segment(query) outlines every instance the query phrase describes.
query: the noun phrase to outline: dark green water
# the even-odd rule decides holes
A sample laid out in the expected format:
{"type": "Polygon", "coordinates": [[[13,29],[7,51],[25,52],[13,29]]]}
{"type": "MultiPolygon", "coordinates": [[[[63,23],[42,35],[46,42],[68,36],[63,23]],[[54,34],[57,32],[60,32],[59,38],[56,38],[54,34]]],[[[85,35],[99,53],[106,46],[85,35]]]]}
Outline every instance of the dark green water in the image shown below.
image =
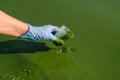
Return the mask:
{"type": "Polygon", "coordinates": [[[1,0],[0,3],[0,9],[13,16],[25,22],[29,23],[33,25],[38,25],[51,24],[59,26],[64,25],[69,26],[70,29],[74,32],[75,36],[75,38],[70,41],[69,40],[68,47],[73,48],[73,52],[65,51],[67,52],[60,53],[51,42],[32,42],[11,37],[3,35],[0,35],[0,80],[56,80],[120,80],[119,74],[120,70],[120,36],[119,38],[120,32],[120,1],[118,0],[18,0],[12,0],[14,1],[8,0],[1,0]]]}

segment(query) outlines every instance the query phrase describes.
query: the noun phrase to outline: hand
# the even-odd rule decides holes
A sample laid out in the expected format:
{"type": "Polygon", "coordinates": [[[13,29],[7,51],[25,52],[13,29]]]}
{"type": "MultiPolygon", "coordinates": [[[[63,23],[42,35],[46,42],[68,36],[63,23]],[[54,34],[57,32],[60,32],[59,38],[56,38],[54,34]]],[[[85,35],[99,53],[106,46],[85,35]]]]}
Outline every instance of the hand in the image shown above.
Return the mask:
{"type": "Polygon", "coordinates": [[[38,26],[33,26],[29,24],[28,25],[29,29],[28,32],[21,36],[21,38],[25,38],[31,40],[49,40],[53,41],[57,39],[58,38],[54,36],[54,32],[55,33],[61,28],[54,26],[50,25],[38,26]]]}
{"type": "Polygon", "coordinates": [[[61,39],[58,39],[52,42],[57,46],[62,46],[66,43],[61,39]]]}
{"type": "Polygon", "coordinates": [[[54,41],[52,42],[56,45],[64,45],[65,44],[63,40],[61,39],[59,39],[53,35],[61,28],[51,25],[37,26],[33,26],[29,24],[28,25],[29,29],[28,32],[21,36],[21,38],[25,38],[26,39],[35,41],[38,40],[47,40],[54,41]]]}

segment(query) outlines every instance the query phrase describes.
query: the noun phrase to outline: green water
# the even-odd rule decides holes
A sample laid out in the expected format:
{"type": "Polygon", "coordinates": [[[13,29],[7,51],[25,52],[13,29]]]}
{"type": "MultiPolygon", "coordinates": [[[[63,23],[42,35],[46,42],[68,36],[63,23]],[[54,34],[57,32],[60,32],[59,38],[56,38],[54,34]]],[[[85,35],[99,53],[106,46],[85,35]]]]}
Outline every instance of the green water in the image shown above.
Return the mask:
{"type": "Polygon", "coordinates": [[[18,0],[13,0],[15,1],[7,0],[1,0],[0,3],[0,9],[13,16],[25,22],[29,23],[33,25],[38,25],[51,24],[59,26],[64,25],[68,26],[74,33],[76,37],[68,42],[68,47],[73,49],[73,51],[68,51],[60,53],[51,42],[34,42],[23,40],[8,36],[2,35],[0,35],[0,80],[56,80],[120,80],[119,74],[120,70],[120,36],[119,38],[120,30],[120,22],[119,24],[120,18],[120,1],[118,0],[18,0]]]}

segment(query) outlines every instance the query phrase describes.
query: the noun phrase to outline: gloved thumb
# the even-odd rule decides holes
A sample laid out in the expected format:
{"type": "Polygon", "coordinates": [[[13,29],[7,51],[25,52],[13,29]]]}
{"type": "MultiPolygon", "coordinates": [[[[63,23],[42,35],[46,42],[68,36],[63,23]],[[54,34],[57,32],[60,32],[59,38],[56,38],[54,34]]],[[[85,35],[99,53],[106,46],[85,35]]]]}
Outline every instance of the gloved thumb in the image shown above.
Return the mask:
{"type": "Polygon", "coordinates": [[[58,39],[52,42],[57,46],[61,46],[65,45],[65,43],[62,39],[58,39]]]}
{"type": "Polygon", "coordinates": [[[55,37],[52,33],[49,35],[49,39],[48,40],[54,41],[58,39],[59,38],[55,37]]]}

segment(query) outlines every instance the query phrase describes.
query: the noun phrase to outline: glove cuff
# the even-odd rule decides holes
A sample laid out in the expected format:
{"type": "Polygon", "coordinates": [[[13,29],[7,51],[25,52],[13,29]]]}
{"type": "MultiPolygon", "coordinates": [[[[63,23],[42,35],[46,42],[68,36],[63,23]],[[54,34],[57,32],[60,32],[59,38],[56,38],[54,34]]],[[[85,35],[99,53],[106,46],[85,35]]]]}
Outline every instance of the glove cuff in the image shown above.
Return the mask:
{"type": "Polygon", "coordinates": [[[31,32],[32,25],[28,24],[26,25],[28,25],[28,29],[24,34],[19,37],[20,38],[26,39],[33,40],[31,36],[32,35],[31,32]]]}
{"type": "Polygon", "coordinates": [[[29,31],[30,29],[29,24],[27,24],[28,30],[18,38],[21,38],[26,35],[29,31]]]}

